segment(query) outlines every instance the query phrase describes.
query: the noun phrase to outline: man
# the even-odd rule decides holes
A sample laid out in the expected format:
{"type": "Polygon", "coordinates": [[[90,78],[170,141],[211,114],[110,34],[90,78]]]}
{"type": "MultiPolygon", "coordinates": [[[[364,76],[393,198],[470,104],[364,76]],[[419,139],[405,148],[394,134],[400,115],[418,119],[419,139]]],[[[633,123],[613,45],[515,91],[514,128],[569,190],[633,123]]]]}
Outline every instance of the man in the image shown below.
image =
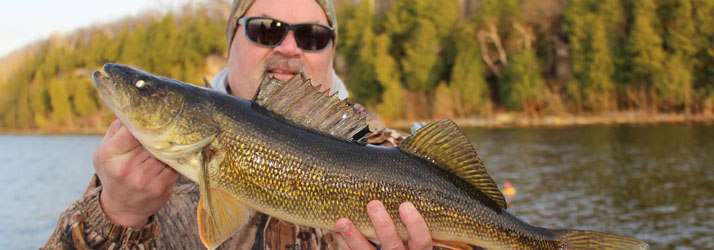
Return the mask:
{"type": "MultiPolygon", "coordinates": [[[[84,195],[62,214],[55,231],[44,248],[77,248],[144,249],[155,248],[178,249],[202,249],[197,231],[196,210],[199,194],[198,185],[181,177],[169,167],[151,156],[118,120],[111,125],[92,157],[97,176],[84,195]]],[[[249,100],[255,94],[261,76],[266,73],[285,81],[298,73],[322,85],[321,90],[339,91],[346,98],[344,87],[334,73],[333,64],[337,26],[332,0],[235,0],[226,31],[229,47],[228,69],[220,73],[212,83],[215,89],[249,100]]],[[[294,249],[315,248],[374,249],[373,245],[345,218],[338,220],[335,225],[340,235],[321,230],[297,226],[257,213],[251,217],[251,224],[242,228],[221,245],[221,249],[294,249]]],[[[400,205],[400,216],[407,228],[408,240],[405,244],[399,236],[395,224],[379,201],[372,201],[366,207],[383,249],[432,249],[431,236],[423,219],[410,203],[400,205]]]]}

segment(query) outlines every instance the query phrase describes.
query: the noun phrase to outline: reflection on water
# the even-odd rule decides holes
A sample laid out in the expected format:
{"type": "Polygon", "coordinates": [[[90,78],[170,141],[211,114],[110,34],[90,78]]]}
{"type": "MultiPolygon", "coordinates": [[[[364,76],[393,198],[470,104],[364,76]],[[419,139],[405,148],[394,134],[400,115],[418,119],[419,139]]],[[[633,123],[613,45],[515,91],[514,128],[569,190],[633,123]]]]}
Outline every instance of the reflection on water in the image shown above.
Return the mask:
{"type": "Polygon", "coordinates": [[[554,129],[507,129],[493,130],[471,129],[468,133],[493,178],[501,186],[509,180],[517,190],[517,194],[511,201],[510,212],[533,224],[551,228],[569,228],[595,230],[633,236],[648,242],[653,249],[714,249],[714,152],[714,125],[675,125],[560,128],[554,129]]]}
{"type": "MultiPolygon", "coordinates": [[[[714,249],[714,166],[714,125],[674,125],[601,127],[502,129],[494,130],[474,129],[466,130],[492,176],[501,187],[508,180],[518,190],[509,207],[512,213],[533,224],[551,228],[569,228],[593,230],[633,236],[648,242],[653,249],[714,249]]],[[[0,181],[3,185],[0,209],[0,245],[4,249],[30,249],[42,246],[54,229],[59,214],[81,195],[93,171],[90,154],[102,138],[98,136],[16,136],[0,135],[0,181]]]]}
{"type": "Polygon", "coordinates": [[[36,249],[44,245],[49,236],[53,231],[60,213],[65,209],[83,193],[94,171],[91,162],[91,155],[95,147],[99,144],[101,137],[97,136],[28,136],[0,135],[0,182],[2,186],[0,209],[0,248],[5,249],[36,249]]]}

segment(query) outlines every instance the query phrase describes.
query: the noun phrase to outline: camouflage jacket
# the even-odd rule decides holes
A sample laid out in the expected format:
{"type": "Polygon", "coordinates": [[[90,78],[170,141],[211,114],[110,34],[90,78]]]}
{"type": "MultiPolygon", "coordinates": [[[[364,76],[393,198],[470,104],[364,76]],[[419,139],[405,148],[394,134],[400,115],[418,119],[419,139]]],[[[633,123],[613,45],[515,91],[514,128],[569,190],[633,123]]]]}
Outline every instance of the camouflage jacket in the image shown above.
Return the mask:
{"type": "MultiPolygon", "coordinates": [[[[149,219],[149,223],[140,229],[134,229],[114,224],[105,216],[100,205],[99,199],[102,188],[101,184],[95,174],[85,194],[61,214],[54,232],[42,249],[204,249],[198,235],[197,219],[196,214],[200,192],[199,185],[181,176],[175,185],[172,195],[165,206],[149,219]]],[[[338,235],[325,230],[300,226],[273,218],[267,215],[256,212],[251,216],[250,226],[243,227],[217,249],[338,249],[337,240],[342,240],[338,235]]],[[[369,126],[380,130],[368,137],[369,144],[392,146],[399,144],[406,137],[405,133],[384,128],[374,117],[368,115],[369,126]]]]}

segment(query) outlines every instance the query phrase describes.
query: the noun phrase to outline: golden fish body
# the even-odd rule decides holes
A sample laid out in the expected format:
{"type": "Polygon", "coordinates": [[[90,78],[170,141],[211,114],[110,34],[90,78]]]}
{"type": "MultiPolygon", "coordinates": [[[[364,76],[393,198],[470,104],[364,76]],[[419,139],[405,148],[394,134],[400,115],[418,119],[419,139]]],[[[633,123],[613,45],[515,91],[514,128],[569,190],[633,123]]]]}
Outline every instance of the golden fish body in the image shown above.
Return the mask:
{"type": "Polygon", "coordinates": [[[426,125],[397,148],[372,146],[351,139],[352,135],[363,128],[363,120],[341,101],[319,92],[307,82],[295,78],[283,84],[266,78],[253,101],[244,100],[116,64],[107,64],[104,68],[109,77],[95,71],[94,78],[101,97],[119,118],[152,154],[202,186],[198,212],[199,230],[204,244],[210,248],[216,247],[246,221],[244,215],[249,208],[297,224],[332,230],[336,219],[349,217],[366,237],[377,238],[366,210],[366,204],[374,199],[382,201],[395,222],[402,238],[406,240],[407,234],[398,214],[399,204],[410,201],[423,216],[436,242],[441,245],[456,248],[473,245],[494,249],[649,249],[646,243],[629,237],[579,230],[552,230],[528,224],[507,211],[505,200],[486,170],[466,136],[452,121],[444,120],[426,125]]]}

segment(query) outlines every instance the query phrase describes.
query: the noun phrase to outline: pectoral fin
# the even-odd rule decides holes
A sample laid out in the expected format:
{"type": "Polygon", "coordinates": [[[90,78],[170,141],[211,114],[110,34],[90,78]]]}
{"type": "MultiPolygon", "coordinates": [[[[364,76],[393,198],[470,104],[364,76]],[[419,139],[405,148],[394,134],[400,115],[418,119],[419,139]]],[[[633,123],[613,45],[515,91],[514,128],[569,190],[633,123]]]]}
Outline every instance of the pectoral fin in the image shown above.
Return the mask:
{"type": "Polygon", "coordinates": [[[203,164],[199,176],[200,191],[201,193],[197,211],[198,229],[200,238],[203,244],[209,249],[215,249],[223,242],[249,221],[251,212],[249,207],[229,193],[221,189],[211,186],[208,166],[214,162],[214,154],[209,150],[205,149],[202,153],[203,159],[203,164]]]}
{"type": "Polygon", "coordinates": [[[239,229],[249,221],[250,215],[250,209],[240,201],[224,191],[217,189],[211,189],[210,201],[205,195],[201,195],[197,212],[199,233],[202,243],[209,249],[216,249],[220,244],[231,236],[239,229]],[[210,208],[205,207],[207,203],[210,208]]]}

